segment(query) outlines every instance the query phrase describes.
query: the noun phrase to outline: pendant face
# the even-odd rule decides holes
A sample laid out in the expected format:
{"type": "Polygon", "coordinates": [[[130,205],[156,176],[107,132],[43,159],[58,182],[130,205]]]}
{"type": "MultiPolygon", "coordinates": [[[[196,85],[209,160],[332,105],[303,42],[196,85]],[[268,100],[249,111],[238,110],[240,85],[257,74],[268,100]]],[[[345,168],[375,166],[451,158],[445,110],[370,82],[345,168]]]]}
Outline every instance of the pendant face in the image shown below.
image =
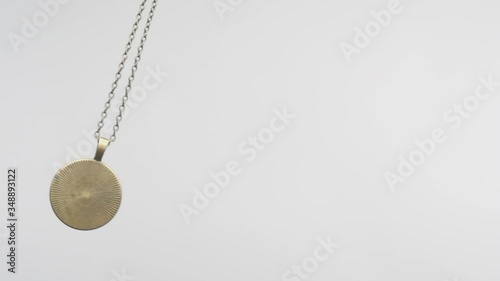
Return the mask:
{"type": "Polygon", "coordinates": [[[122,193],[120,184],[116,176],[111,169],[101,162],[93,159],[83,159],[72,162],[61,168],[55,176],[52,182],[50,192],[50,200],[53,210],[58,218],[64,223],[70,227],[80,230],[91,230],[96,229],[106,224],[114,217],[118,210],[121,202],[122,193]]]}

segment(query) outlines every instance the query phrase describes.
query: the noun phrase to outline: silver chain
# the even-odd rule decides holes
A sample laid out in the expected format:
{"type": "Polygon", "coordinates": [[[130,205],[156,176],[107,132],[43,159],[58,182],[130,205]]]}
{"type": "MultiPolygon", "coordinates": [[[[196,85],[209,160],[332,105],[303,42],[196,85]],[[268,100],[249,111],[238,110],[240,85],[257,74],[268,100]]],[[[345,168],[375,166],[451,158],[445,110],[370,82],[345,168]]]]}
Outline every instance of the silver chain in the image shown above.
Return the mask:
{"type": "MultiPolygon", "coordinates": [[[[116,134],[119,130],[119,126],[131,88],[138,66],[147,37],[154,14],[156,8],[157,0],[153,0],[146,24],[144,28],[143,33],[131,71],[122,101],[120,106],[118,115],[116,117],[116,122],[113,128],[113,133],[109,139],[110,143],[116,141],[116,134]]],[[[121,61],[118,68],[118,72],[116,73],[115,80],[112,84],[112,88],[108,95],[108,99],[104,106],[104,110],[101,114],[101,119],[98,123],[98,127],[95,133],[95,137],[99,140],[101,130],[104,125],[104,122],[108,115],[108,110],[111,106],[111,102],[115,96],[115,90],[121,77],[122,77],[121,73],[128,58],[128,54],[135,37],[138,26],[142,18],[142,14],[144,10],[147,0],[143,0],[142,2],[130,35],[121,61]]]]}

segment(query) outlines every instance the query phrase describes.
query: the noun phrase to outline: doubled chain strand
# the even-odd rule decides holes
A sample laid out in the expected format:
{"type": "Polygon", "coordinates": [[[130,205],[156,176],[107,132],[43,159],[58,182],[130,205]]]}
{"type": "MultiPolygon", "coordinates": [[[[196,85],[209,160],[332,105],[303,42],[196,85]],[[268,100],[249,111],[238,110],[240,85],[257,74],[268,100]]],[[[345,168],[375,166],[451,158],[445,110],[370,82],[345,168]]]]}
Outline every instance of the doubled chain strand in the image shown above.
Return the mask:
{"type": "MultiPolygon", "coordinates": [[[[137,29],[138,29],[147,0],[143,0],[141,4],[128,41],[121,61],[118,68],[118,72],[116,73],[114,82],[112,84],[111,90],[108,95],[108,99],[104,105],[104,110],[101,114],[101,118],[94,136],[98,139],[101,137],[101,129],[103,128],[105,119],[108,117],[108,111],[111,106],[111,103],[115,96],[115,91],[122,76],[122,71],[128,58],[128,54],[134,41],[137,29]]],[[[151,8],[149,12],[147,21],[143,31],[143,33],[131,71],[122,101],[120,106],[118,115],[116,117],[116,122],[113,128],[113,133],[109,140],[110,142],[114,142],[116,139],[116,134],[119,129],[119,123],[121,122],[123,113],[125,109],[125,105],[127,101],[132,85],[141,57],[153,17],[156,8],[157,0],[153,0],[151,8]]]]}
{"type": "Polygon", "coordinates": [[[146,42],[151,23],[153,18],[156,7],[157,0],[153,0],[152,4],[146,24],[143,31],[143,35],[139,46],[137,52],[131,71],[131,74],[128,79],[128,83],[125,89],[125,93],[122,98],[122,102],[119,108],[119,112],[116,118],[116,123],[113,127],[113,133],[110,138],[111,143],[116,140],[116,134],[119,129],[119,124],[122,119],[122,115],[125,109],[125,105],[128,100],[129,95],[133,81],[134,81],[136,72],[138,67],[144,47],[145,42],[146,42]]]}

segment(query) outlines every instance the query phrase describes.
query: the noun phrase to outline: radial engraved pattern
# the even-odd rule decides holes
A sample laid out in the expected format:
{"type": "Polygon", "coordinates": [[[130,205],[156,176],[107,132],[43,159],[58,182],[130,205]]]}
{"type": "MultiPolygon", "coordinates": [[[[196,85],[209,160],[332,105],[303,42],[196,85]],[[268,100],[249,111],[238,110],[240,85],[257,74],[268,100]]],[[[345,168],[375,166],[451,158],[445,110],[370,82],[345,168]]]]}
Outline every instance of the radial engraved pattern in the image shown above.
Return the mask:
{"type": "Polygon", "coordinates": [[[121,202],[121,186],[115,174],[102,162],[91,159],[85,159],[76,161],[70,163],[57,172],[51,184],[50,197],[51,204],[55,213],[60,220],[67,225],[73,228],[81,230],[90,230],[98,228],[106,224],[114,217],[118,210],[121,202]]]}

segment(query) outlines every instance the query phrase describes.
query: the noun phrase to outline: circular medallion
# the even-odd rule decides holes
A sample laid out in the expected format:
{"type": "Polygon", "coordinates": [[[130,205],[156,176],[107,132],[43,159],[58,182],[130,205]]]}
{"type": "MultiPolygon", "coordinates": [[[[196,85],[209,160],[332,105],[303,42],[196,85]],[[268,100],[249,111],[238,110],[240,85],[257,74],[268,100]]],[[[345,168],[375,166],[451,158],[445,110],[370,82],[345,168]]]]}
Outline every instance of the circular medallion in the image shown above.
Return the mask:
{"type": "Polygon", "coordinates": [[[71,227],[80,230],[90,230],[98,228],[106,224],[114,217],[118,210],[120,205],[122,196],[120,183],[111,169],[101,162],[91,159],[84,159],[69,163],[58,171],[52,182],[50,192],[50,199],[52,207],[56,215],[62,222],[71,227]]]}

